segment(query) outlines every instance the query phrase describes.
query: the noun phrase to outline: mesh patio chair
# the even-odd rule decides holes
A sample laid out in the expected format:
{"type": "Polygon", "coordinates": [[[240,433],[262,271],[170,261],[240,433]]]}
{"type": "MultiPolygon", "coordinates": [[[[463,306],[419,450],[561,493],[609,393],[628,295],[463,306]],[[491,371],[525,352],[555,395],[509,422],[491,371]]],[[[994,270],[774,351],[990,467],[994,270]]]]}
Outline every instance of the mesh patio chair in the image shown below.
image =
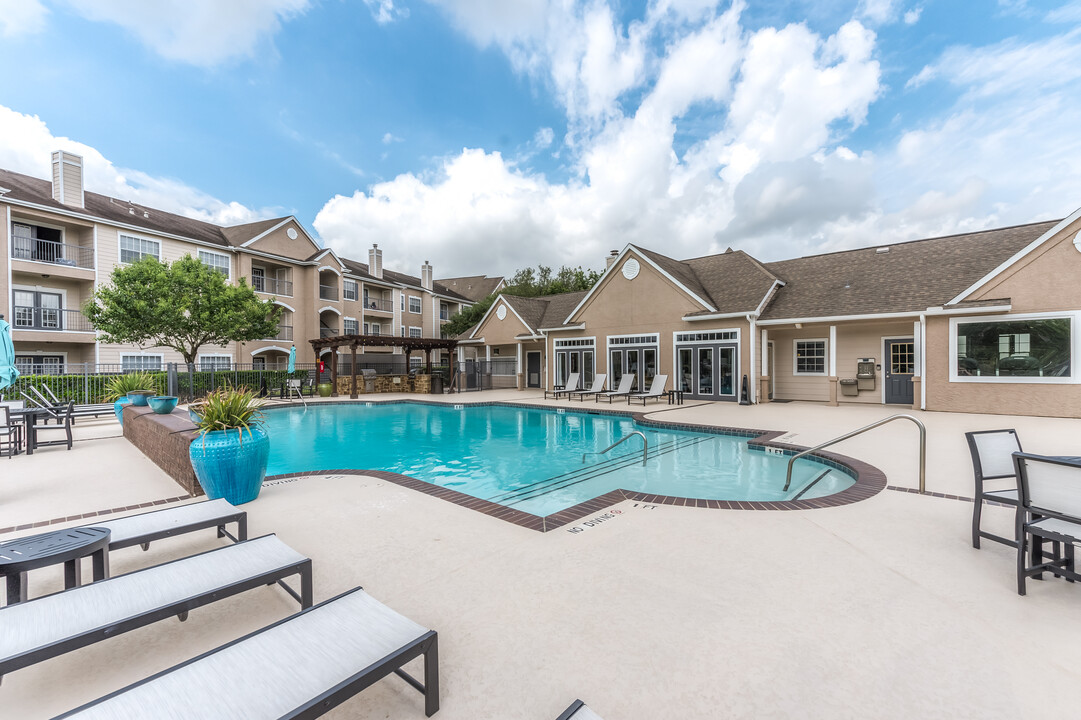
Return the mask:
{"type": "Polygon", "coordinates": [[[71,450],[73,445],[72,426],[72,422],[74,406],[74,401],[67,403],[67,407],[59,410],[56,414],[58,425],[54,426],[43,425],[36,428],[36,433],[38,437],[34,449],[45,446],[66,445],[67,450],[71,450]],[[64,432],[67,439],[61,440],[40,441],[40,436],[45,432],[57,432],[60,431],[64,432]]]}
{"type": "Polygon", "coordinates": [[[9,459],[21,451],[22,441],[22,424],[16,421],[11,418],[9,406],[4,404],[0,404],[0,454],[5,454],[9,459]]]}
{"type": "Polygon", "coordinates": [[[1081,580],[1081,574],[1077,573],[1075,563],[1075,545],[1081,544],[1081,465],[1076,460],[1035,455],[1018,452],[1013,456],[1018,478],[1019,503],[1015,519],[1016,535],[1020,540],[1017,550],[1017,572],[1018,594],[1026,595],[1026,581],[1028,577],[1042,578],[1043,572],[1048,571],[1071,582],[1081,580]],[[1050,560],[1044,555],[1043,544],[1049,541],[1056,544],[1056,549],[1050,560]],[[1064,546],[1064,558],[1057,550],[1058,542],[1064,546]]]}
{"type": "Polygon", "coordinates": [[[576,395],[580,401],[584,401],[585,396],[592,396],[604,391],[604,386],[607,379],[607,374],[601,373],[595,376],[592,384],[589,389],[574,391],[569,393],[569,398],[573,400],[576,395]]]}
{"type": "Polygon", "coordinates": [[[1012,453],[1023,451],[1016,431],[1012,429],[999,430],[970,432],[965,433],[972,459],[975,482],[975,491],[973,499],[972,542],[974,548],[980,549],[980,538],[986,538],[1017,548],[1017,541],[981,530],[981,517],[984,502],[989,500],[1014,507],[1018,506],[1017,478],[1012,453]],[[988,490],[984,481],[1009,479],[1010,486],[1003,489],[988,490]]]}
{"type": "Polygon", "coordinates": [[[544,390],[544,399],[548,399],[548,397],[558,398],[565,395],[569,397],[570,393],[577,391],[579,382],[580,372],[570,372],[566,380],[564,386],[549,390],[544,390]]]}

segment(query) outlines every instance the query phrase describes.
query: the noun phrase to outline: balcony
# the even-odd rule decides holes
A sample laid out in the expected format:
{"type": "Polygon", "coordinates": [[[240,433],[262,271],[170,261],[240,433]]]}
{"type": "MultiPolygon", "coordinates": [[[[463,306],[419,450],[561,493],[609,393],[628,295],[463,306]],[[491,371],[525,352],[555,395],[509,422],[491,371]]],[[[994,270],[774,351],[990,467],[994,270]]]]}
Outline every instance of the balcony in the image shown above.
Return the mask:
{"type": "Polygon", "coordinates": [[[337,286],[319,285],[319,298],[323,300],[335,301],[338,300],[339,295],[337,286]]]}
{"type": "Polygon", "coordinates": [[[12,240],[12,259],[22,260],[94,270],[94,253],[93,248],[65,244],[57,242],[14,236],[12,240]]]}
{"type": "Polygon", "coordinates": [[[272,337],[266,339],[286,341],[291,341],[293,338],[293,326],[289,325],[279,325],[278,333],[272,337]]]}
{"type": "Polygon", "coordinates": [[[293,292],[293,283],[290,281],[258,276],[253,276],[251,279],[252,288],[257,292],[275,295],[276,296],[291,297],[293,292]]]}
{"type": "Polygon", "coordinates": [[[365,297],[363,304],[365,310],[372,310],[391,313],[393,312],[393,301],[388,299],[365,297]]]}
{"type": "Polygon", "coordinates": [[[340,334],[337,327],[320,327],[320,336],[321,338],[338,336],[340,334]]]}
{"type": "Polygon", "coordinates": [[[80,310],[23,306],[14,306],[12,328],[16,330],[38,330],[58,332],[94,332],[94,328],[80,310]]]}

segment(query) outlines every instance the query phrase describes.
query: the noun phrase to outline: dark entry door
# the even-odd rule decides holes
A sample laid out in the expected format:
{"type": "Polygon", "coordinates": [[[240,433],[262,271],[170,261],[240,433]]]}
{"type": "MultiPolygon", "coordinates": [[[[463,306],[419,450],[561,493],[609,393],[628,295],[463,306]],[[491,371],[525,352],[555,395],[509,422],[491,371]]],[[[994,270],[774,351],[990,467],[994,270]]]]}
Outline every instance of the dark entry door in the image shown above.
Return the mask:
{"type": "Polygon", "coordinates": [[[541,352],[527,352],[527,387],[534,388],[541,388],[541,352]]]}
{"type": "Polygon", "coordinates": [[[885,403],[890,404],[901,404],[912,405],[914,401],[913,389],[914,359],[914,341],[910,339],[887,339],[885,343],[886,361],[885,366],[885,403]]]}

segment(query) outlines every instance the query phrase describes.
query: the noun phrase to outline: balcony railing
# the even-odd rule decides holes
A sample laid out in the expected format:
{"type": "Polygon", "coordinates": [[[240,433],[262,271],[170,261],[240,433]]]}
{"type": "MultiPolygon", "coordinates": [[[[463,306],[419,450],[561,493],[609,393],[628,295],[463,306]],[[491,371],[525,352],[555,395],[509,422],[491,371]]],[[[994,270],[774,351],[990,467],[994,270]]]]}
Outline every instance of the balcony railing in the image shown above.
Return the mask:
{"type": "Polygon", "coordinates": [[[12,259],[25,260],[88,269],[94,269],[94,252],[92,248],[22,237],[12,237],[12,259]]]}
{"type": "Polygon", "coordinates": [[[257,292],[281,296],[291,297],[293,292],[293,284],[291,281],[255,276],[251,278],[252,288],[257,292]]]}
{"type": "Polygon", "coordinates": [[[22,306],[15,306],[13,315],[12,328],[18,330],[35,330],[85,332],[94,332],[93,326],[80,310],[22,306]]]}
{"type": "Polygon", "coordinates": [[[338,290],[337,286],[333,286],[319,285],[319,295],[320,299],[334,301],[338,299],[338,290]]]}
{"type": "Polygon", "coordinates": [[[385,299],[377,298],[365,297],[363,302],[365,310],[374,310],[388,312],[393,312],[393,301],[385,299]]]}
{"type": "Polygon", "coordinates": [[[320,327],[320,338],[339,336],[339,332],[337,327],[320,327]]]}
{"type": "Polygon", "coordinates": [[[293,338],[293,326],[289,325],[279,325],[279,329],[278,333],[269,339],[287,341],[291,341],[293,338]]]}

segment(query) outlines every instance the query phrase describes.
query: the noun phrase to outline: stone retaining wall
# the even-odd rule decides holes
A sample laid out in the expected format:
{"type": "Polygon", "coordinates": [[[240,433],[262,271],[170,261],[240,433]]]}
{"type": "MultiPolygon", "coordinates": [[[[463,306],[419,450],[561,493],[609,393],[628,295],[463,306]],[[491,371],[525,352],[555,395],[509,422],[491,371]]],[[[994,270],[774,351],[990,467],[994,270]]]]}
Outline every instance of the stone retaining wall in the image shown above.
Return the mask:
{"type": "Polygon", "coordinates": [[[131,443],[163,470],[191,495],[204,495],[203,491],[197,480],[189,455],[189,446],[194,441],[198,441],[194,426],[185,411],[177,410],[168,415],[155,414],[149,407],[134,407],[128,404],[123,411],[124,417],[123,434],[131,443]]]}

